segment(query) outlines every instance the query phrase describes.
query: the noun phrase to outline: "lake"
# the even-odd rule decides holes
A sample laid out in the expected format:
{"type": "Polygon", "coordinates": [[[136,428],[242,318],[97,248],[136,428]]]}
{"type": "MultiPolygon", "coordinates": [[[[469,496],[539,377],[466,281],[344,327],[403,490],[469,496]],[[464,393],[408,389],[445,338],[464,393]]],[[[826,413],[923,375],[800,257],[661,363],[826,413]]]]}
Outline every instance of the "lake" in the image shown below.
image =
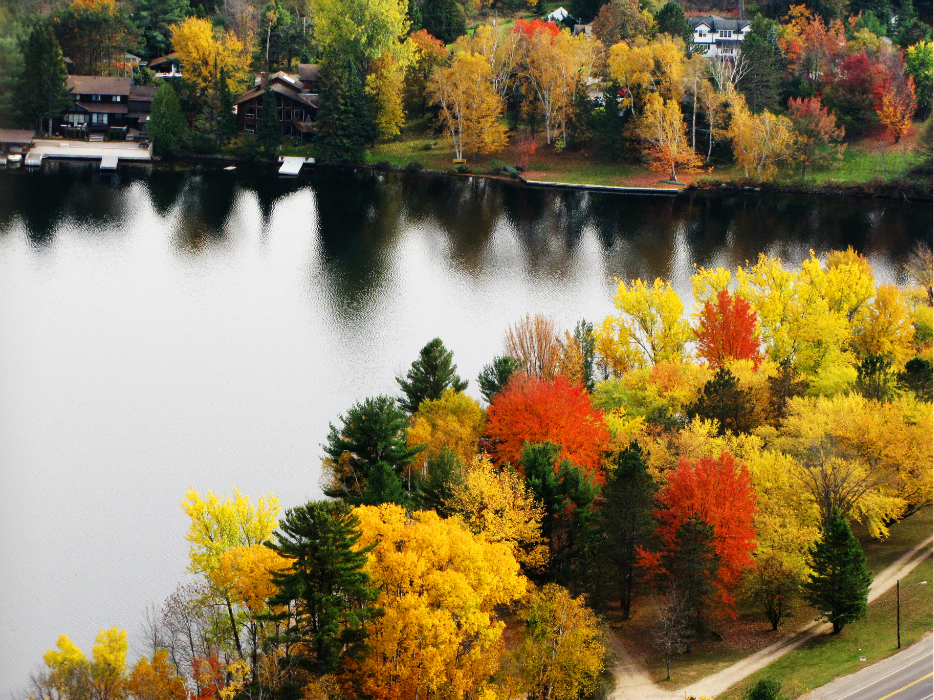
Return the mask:
{"type": "Polygon", "coordinates": [[[116,626],[129,630],[132,662],[143,651],[139,626],[149,603],[160,604],[187,575],[187,522],[179,504],[188,488],[224,494],[236,487],[253,498],[272,491],[286,508],[318,498],[320,458],[329,423],[365,396],[398,392],[394,377],[405,372],[423,345],[437,335],[452,350],[461,376],[472,380],[467,392],[479,399],[475,377],[501,351],[504,329],[527,313],[545,312],[569,330],[581,317],[597,322],[613,310],[614,279],[668,277],[689,304],[693,265],[734,267],[765,252],[795,265],[808,255],[851,246],[870,257],[878,282],[902,282],[901,264],[916,240],[932,240],[931,203],[746,193],[685,193],[675,198],[534,189],[507,182],[319,167],[288,181],[273,171],[174,170],[139,166],[104,175],[95,165],[47,161],[39,171],[0,171],[0,528],[0,695],[22,687],[62,632],[89,654],[98,629],[116,626]]]}

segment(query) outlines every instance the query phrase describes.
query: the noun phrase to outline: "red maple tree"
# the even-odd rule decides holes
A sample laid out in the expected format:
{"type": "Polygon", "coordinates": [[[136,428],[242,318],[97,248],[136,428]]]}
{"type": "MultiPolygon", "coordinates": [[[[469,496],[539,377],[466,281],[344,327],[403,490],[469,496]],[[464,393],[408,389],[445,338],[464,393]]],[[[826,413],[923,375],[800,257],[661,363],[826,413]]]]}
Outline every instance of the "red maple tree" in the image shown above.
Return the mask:
{"type": "Polygon", "coordinates": [[[702,458],[694,462],[682,457],[675,470],[669,473],[667,485],[660,491],[657,498],[660,508],[653,513],[658,525],[654,536],[660,544],[660,550],[654,553],[638,547],[638,565],[650,574],[663,577],[667,574],[662,563],[666,556],[677,556],[677,535],[679,527],[695,515],[713,529],[713,544],[720,563],[712,584],[717,588],[725,612],[731,615],[736,602],[730,592],[740,583],[743,572],[753,563],[751,555],[756,546],[753,519],[756,512],[756,497],[747,467],[738,463],[731,453],[723,452],[717,460],[710,457],[702,458]]]}
{"type": "Polygon", "coordinates": [[[600,459],[608,444],[609,435],[601,410],[592,407],[587,391],[578,385],[572,385],[565,376],[559,375],[550,383],[518,372],[510,381],[504,390],[495,396],[487,412],[487,436],[490,440],[492,456],[497,464],[518,464],[521,451],[525,443],[551,442],[561,446],[560,458],[565,458],[602,483],[602,476],[599,472],[600,459]]]}
{"type": "Polygon", "coordinates": [[[535,19],[528,21],[520,18],[515,21],[512,32],[517,33],[523,36],[530,36],[538,32],[545,32],[553,36],[560,34],[560,28],[557,24],[550,22],[545,22],[541,20],[535,19]]]}
{"type": "Polygon", "coordinates": [[[717,296],[716,303],[706,302],[701,312],[699,326],[695,331],[698,355],[707,360],[712,367],[719,368],[731,359],[751,359],[757,369],[762,359],[760,352],[759,336],[756,330],[757,316],[747,301],[741,297],[732,295],[726,290],[721,290],[717,296]]]}

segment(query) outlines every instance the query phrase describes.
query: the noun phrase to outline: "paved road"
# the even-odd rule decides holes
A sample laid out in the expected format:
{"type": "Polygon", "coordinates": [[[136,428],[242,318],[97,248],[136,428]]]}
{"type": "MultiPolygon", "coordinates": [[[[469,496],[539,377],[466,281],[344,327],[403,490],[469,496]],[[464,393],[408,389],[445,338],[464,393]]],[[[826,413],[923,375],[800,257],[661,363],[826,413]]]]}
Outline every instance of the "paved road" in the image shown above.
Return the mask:
{"type": "Polygon", "coordinates": [[[806,700],[930,700],[934,694],[934,655],[931,637],[928,635],[908,649],[862,670],[839,679],[812,691],[806,696],[806,700]]]}

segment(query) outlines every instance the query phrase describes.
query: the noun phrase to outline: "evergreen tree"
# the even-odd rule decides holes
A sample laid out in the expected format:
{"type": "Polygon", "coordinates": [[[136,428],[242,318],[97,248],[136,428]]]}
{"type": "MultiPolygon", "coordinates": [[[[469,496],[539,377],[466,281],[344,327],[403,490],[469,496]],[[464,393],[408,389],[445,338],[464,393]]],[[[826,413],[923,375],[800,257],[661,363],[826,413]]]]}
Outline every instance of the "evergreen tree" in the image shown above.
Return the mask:
{"type": "Polygon", "coordinates": [[[595,351],[596,340],[594,332],[593,324],[582,319],[575,326],[574,336],[581,350],[582,356],[582,363],[583,385],[591,393],[594,389],[594,373],[595,351]]]}
{"type": "Polygon", "coordinates": [[[466,20],[463,9],[456,0],[424,0],[421,10],[422,23],[424,28],[431,34],[446,44],[452,43],[460,36],[466,33],[466,20]]]}
{"type": "Polygon", "coordinates": [[[156,152],[162,155],[176,155],[181,149],[187,129],[187,123],[181,109],[180,103],[173,87],[169,82],[165,81],[155,95],[152,105],[148,130],[153,139],[156,152]]]}
{"type": "Polygon", "coordinates": [[[635,567],[637,557],[636,546],[645,543],[654,528],[653,512],[657,487],[652,477],[648,472],[645,456],[638,443],[634,442],[615,458],[615,468],[609,471],[607,482],[603,489],[605,501],[599,516],[599,530],[605,535],[594,553],[599,561],[610,570],[607,578],[614,583],[623,619],[629,619],[631,607],[633,584],[636,576],[635,567]]]}
{"type": "Polygon", "coordinates": [[[41,132],[46,119],[50,136],[53,118],[58,117],[73,104],[73,97],[67,87],[67,73],[61,49],[52,31],[43,21],[37,20],[20,48],[24,67],[18,98],[24,121],[34,126],[35,130],[41,132]]]}
{"type": "Polygon", "coordinates": [[[705,419],[718,421],[718,435],[724,435],[727,431],[737,434],[751,430],[755,426],[754,411],[754,403],[751,391],[739,388],[739,379],[727,369],[720,367],[713,378],[706,382],[698,399],[687,407],[687,414],[692,419],[698,416],[705,419]]]}
{"type": "Polygon", "coordinates": [[[681,522],[676,533],[674,549],[662,555],[662,565],[671,583],[675,585],[680,592],[685,611],[695,632],[699,632],[702,626],[704,610],[707,606],[709,596],[714,590],[713,583],[716,579],[720,563],[714,544],[714,530],[695,513],[689,518],[681,522]]]}
{"type": "Polygon", "coordinates": [[[288,570],[273,574],[272,581],[279,590],[269,600],[270,607],[287,606],[288,610],[277,617],[287,621],[294,613],[294,622],[274,640],[292,650],[294,666],[316,675],[334,672],[343,657],[358,658],[366,652],[366,622],[381,611],[370,604],[378,597],[378,590],[370,585],[369,575],[363,570],[371,547],[355,548],[361,534],[357,529],[359,521],[347,503],[337,501],[311,503],[288,510],[274,535],[275,542],[268,545],[292,564],[288,570]]]}
{"type": "Polygon", "coordinates": [[[13,128],[21,125],[22,120],[19,106],[22,93],[23,70],[24,68],[23,59],[18,42],[12,37],[0,37],[0,128],[13,128]]]}
{"type": "Polygon", "coordinates": [[[669,1],[662,6],[655,15],[658,34],[665,33],[673,37],[680,37],[684,41],[688,55],[693,51],[693,30],[687,21],[683,9],[677,2],[669,1]]]}
{"type": "Polygon", "coordinates": [[[741,700],[785,700],[785,696],[781,692],[781,684],[777,681],[773,679],[763,678],[744,692],[741,700]]]}
{"type": "Polygon", "coordinates": [[[133,14],[133,19],[141,33],[145,43],[144,50],[147,58],[153,58],[166,55],[171,49],[171,25],[181,23],[191,11],[188,0],[132,0],[133,14]]]}
{"type": "Polygon", "coordinates": [[[425,469],[426,475],[415,484],[415,495],[419,510],[433,510],[443,517],[447,517],[448,513],[445,507],[445,502],[452,498],[455,487],[463,483],[465,472],[464,465],[452,450],[443,446],[437,455],[430,456],[427,460],[425,469]]]}
{"type": "Polygon", "coordinates": [[[218,102],[219,106],[217,124],[217,136],[220,143],[223,144],[236,136],[237,132],[236,116],[234,112],[235,100],[235,96],[227,84],[227,72],[225,68],[221,68],[220,72],[218,90],[218,102]]]}
{"type": "Polygon", "coordinates": [[[477,379],[478,384],[481,394],[488,403],[492,403],[493,398],[507,385],[514,372],[521,368],[522,363],[516,358],[509,356],[495,357],[492,364],[485,365],[477,379]]]}
{"type": "Polygon", "coordinates": [[[340,429],[331,424],[326,444],[322,446],[328,458],[333,478],[332,484],[324,490],[325,495],[334,498],[343,498],[352,503],[360,503],[372,472],[382,464],[391,468],[398,478],[402,476],[423,447],[409,447],[406,441],[406,429],[408,418],[391,397],[379,396],[354,405],[348,412],[346,417],[338,418],[342,424],[340,429]]]}
{"type": "Polygon", "coordinates": [[[390,466],[381,461],[370,473],[361,500],[362,505],[376,506],[386,503],[392,503],[403,506],[408,505],[409,499],[400,482],[399,478],[390,466]]]}
{"type": "Polygon", "coordinates": [[[282,132],[277,109],[275,93],[271,89],[267,80],[263,90],[263,96],[256,129],[257,139],[263,152],[266,157],[275,157],[282,140],[282,132]]]}
{"type": "Polygon", "coordinates": [[[919,399],[930,402],[934,393],[934,387],[932,387],[932,362],[916,356],[905,364],[905,370],[897,374],[899,386],[907,390],[914,392],[919,399]]]}
{"type": "Polygon", "coordinates": [[[828,522],[824,524],[820,538],[809,550],[812,573],[804,586],[808,602],[820,611],[823,617],[832,624],[834,634],[840,632],[844,626],[865,616],[868,609],[868,599],[871,577],[866,568],[866,559],[859,542],[852,533],[848,524],[835,507],[828,522]]]}
{"type": "Polygon", "coordinates": [[[769,393],[769,408],[772,421],[776,424],[786,417],[786,409],[788,400],[796,396],[803,396],[809,385],[807,380],[801,377],[791,360],[786,358],[780,361],[778,370],[775,376],[767,378],[769,393]]]}
{"type": "Polygon", "coordinates": [[[880,355],[870,354],[862,360],[857,369],[857,377],[854,387],[859,394],[868,399],[880,401],[885,401],[891,396],[893,380],[890,370],[892,361],[880,355]]]}
{"type": "Polygon", "coordinates": [[[620,92],[622,88],[618,83],[610,82],[605,88],[603,95],[603,105],[594,112],[592,129],[601,157],[608,161],[613,162],[619,161],[625,154],[624,127],[627,119],[620,106],[620,92]]]}
{"type": "Polygon", "coordinates": [[[396,379],[406,397],[399,400],[400,406],[410,414],[417,412],[420,404],[426,399],[439,400],[446,389],[451,388],[460,393],[467,387],[468,382],[461,380],[452,361],[453,353],[445,348],[440,338],[435,338],[421,349],[418,360],[414,361],[405,378],[397,377],[396,379]]]}
{"type": "Polygon", "coordinates": [[[589,23],[596,17],[606,0],[572,0],[570,4],[570,14],[580,23],[589,23]]]}
{"type": "Polygon", "coordinates": [[[365,143],[375,135],[375,125],[369,110],[360,68],[351,56],[332,52],[324,57],[320,63],[320,74],[319,81],[321,106],[317,118],[320,128],[317,136],[318,144],[318,156],[322,162],[334,164],[353,164],[365,161],[365,143]]]}
{"type": "Polygon", "coordinates": [[[748,106],[754,114],[766,109],[774,113],[780,106],[781,81],[785,70],[785,59],[778,42],[775,23],[760,14],[753,19],[750,34],[742,41],[742,60],[751,67],[740,83],[739,88],[746,98],[748,106]]]}

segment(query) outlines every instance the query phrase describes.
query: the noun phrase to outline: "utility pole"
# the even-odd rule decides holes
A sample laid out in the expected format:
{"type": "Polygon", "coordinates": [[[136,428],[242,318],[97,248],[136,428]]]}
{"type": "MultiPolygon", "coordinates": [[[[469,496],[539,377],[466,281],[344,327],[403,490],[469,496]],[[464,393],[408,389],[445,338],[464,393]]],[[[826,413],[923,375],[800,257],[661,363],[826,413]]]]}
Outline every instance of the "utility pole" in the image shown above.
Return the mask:
{"type": "Polygon", "coordinates": [[[901,649],[900,628],[900,580],[897,579],[896,583],[897,593],[897,648],[901,649]]]}

